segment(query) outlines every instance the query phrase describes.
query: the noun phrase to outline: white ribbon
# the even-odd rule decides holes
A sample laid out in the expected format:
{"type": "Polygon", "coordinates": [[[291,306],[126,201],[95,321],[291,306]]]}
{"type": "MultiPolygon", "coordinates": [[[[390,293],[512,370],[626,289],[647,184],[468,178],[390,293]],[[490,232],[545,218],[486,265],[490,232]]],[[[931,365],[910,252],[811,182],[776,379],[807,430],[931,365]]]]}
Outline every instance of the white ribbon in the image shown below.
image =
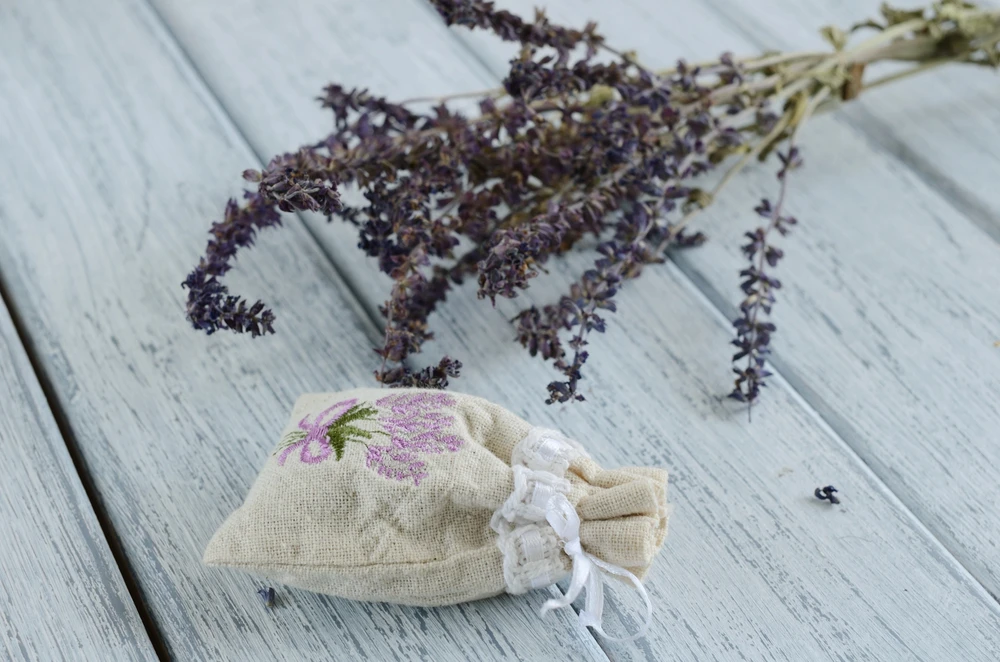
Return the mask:
{"type": "Polygon", "coordinates": [[[582,549],[580,538],[580,520],[576,510],[563,494],[554,494],[546,505],[546,520],[564,542],[564,551],[572,559],[572,573],[570,585],[563,598],[547,600],[541,608],[541,616],[551,610],[568,606],[586,589],[585,608],[578,614],[582,627],[592,627],[605,638],[616,641],[632,641],[645,635],[652,622],[652,606],[648,593],[638,578],[628,570],[608,563],[582,549]],[[639,630],[630,636],[618,638],[607,635],[602,628],[604,598],[602,572],[629,579],[642,596],[646,607],[645,621],[639,630]]]}

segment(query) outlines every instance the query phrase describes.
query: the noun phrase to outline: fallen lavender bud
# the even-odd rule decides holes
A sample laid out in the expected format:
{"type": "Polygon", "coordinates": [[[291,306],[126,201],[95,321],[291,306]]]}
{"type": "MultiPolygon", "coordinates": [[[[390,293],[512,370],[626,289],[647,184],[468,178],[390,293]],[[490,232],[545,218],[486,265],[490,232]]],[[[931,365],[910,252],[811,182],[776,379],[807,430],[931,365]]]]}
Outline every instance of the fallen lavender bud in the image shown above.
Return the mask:
{"type": "Polygon", "coordinates": [[[269,609],[274,607],[276,603],[276,596],[275,589],[271,587],[257,589],[257,593],[264,602],[264,606],[269,609]]]}
{"type": "Polygon", "coordinates": [[[816,487],[814,494],[817,499],[829,501],[831,505],[840,503],[840,499],[834,495],[839,491],[831,485],[820,488],[821,487],[816,487]]]}

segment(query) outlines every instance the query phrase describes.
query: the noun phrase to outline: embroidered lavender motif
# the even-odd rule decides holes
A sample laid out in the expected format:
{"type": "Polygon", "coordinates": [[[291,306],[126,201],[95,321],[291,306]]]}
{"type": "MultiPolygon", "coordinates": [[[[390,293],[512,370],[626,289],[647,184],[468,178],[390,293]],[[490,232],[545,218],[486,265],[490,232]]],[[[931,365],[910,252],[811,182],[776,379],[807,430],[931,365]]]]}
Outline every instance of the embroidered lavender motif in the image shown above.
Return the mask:
{"type": "Polygon", "coordinates": [[[464,443],[462,438],[447,431],[455,421],[454,416],[442,413],[440,409],[456,404],[454,398],[443,392],[429,393],[395,394],[380,399],[376,403],[379,407],[389,409],[378,418],[390,437],[389,443],[384,445],[369,445],[366,465],[385,477],[401,481],[412,480],[415,486],[427,475],[426,464],[420,457],[425,454],[449,452],[456,452],[464,443]]]}
{"type": "Polygon", "coordinates": [[[322,462],[332,454],[341,461],[348,441],[367,445],[366,466],[382,476],[402,482],[412,480],[415,486],[428,475],[422,455],[457,451],[464,443],[463,438],[448,431],[456,420],[454,416],[443,413],[441,409],[455,405],[454,398],[443,392],[430,393],[407,393],[390,395],[378,400],[375,405],[361,404],[355,398],[338,402],[316,415],[311,421],[308,415],[299,422],[298,429],[286,434],[276,451],[279,465],[283,466],[289,455],[297,450],[302,462],[312,464],[322,462]],[[356,422],[377,420],[383,430],[368,430],[357,427],[356,422]],[[368,444],[375,434],[390,438],[387,444],[368,444]]]}
{"type": "Polygon", "coordinates": [[[299,429],[288,433],[282,440],[276,452],[280,452],[278,459],[279,465],[284,465],[288,455],[298,449],[300,460],[305,463],[319,463],[334,453],[337,460],[342,459],[347,442],[351,441],[363,443],[377,433],[385,436],[386,432],[365,430],[351,423],[369,420],[378,412],[374,407],[357,404],[357,399],[350,399],[336,403],[315,416],[313,421],[309,422],[309,416],[305,416],[298,424],[299,429]]]}

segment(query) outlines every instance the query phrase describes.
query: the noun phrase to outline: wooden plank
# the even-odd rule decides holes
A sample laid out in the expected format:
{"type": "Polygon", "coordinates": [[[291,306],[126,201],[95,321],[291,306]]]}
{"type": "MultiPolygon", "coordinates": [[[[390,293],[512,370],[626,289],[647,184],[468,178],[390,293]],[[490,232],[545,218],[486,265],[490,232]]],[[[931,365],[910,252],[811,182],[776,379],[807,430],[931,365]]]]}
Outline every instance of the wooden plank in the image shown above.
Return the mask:
{"type": "MultiPolygon", "coordinates": [[[[511,343],[510,305],[493,312],[468,288],[454,293],[434,322],[438,341],[427,349],[469,359],[456,388],[502,402],[530,420],[559,427],[586,443],[608,465],[639,463],[671,467],[675,510],[666,549],[647,581],[657,606],[656,625],[647,639],[634,645],[602,644],[613,659],[814,659],[990,658],[1000,636],[997,606],[797,395],[778,379],[766,414],[751,426],[718,395],[726,391],[726,324],[673,267],[649,271],[645,283],[626,289],[619,315],[607,337],[596,339],[585,406],[547,407],[540,402],[550,373],[511,343]],[[849,491],[843,509],[828,511],[811,496],[812,488],[829,480],[849,491]],[[949,600],[942,623],[938,601],[949,600]]],[[[224,12],[181,0],[155,0],[155,5],[253,145],[264,155],[315,139],[329,123],[307,102],[331,78],[399,98],[488,87],[496,82],[452,42],[430,12],[422,19],[404,3],[340,6],[304,0],[280,7],[250,0],[229,3],[224,12]],[[310,53],[309,62],[331,63],[329,68],[298,65],[301,52],[310,53]]],[[[385,282],[360,255],[350,229],[309,218],[321,240],[372,309],[388,292],[385,282]]],[[[555,264],[552,279],[534,286],[527,301],[550,301],[565,284],[565,268],[555,264]]],[[[617,594],[630,608],[612,608],[610,631],[635,625],[635,597],[617,594]]]]}
{"type": "Polygon", "coordinates": [[[240,573],[202,567],[201,554],[213,531],[242,500],[298,395],[304,391],[345,388],[370,380],[372,326],[299,222],[259,240],[260,249],[243,257],[233,285],[267,293],[282,317],[280,337],[255,342],[222,334],[208,338],[193,333],[184,320],[181,280],[203,247],[210,222],[239,183],[232,174],[258,164],[146,5],[132,2],[85,5],[68,1],[18,4],[0,19],[0,73],[4,158],[0,164],[0,258],[7,283],[103,499],[169,653],[179,659],[408,659],[445,660],[530,658],[543,647],[558,659],[607,659],[591,637],[575,631],[572,614],[560,614],[543,623],[535,613],[548,594],[502,598],[438,610],[354,603],[306,593],[279,590],[280,609],[266,611],[255,592],[260,584],[240,573]]]}
{"type": "Polygon", "coordinates": [[[60,433],[4,304],[0,301],[0,451],[5,459],[0,468],[0,567],[0,656],[7,660],[82,659],[156,660],[156,655],[60,433]]]}
{"type": "MultiPolygon", "coordinates": [[[[1000,518],[993,504],[1000,503],[1000,487],[991,469],[1000,463],[1000,408],[1000,351],[993,345],[1000,337],[1000,301],[995,284],[1000,278],[1000,250],[984,229],[925,183],[923,174],[913,172],[853,125],[856,120],[835,115],[817,119],[805,133],[803,149],[807,167],[796,175],[790,194],[791,210],[801,221],[779,270],[785,288],[776,310],[775,364],[815,409],[992,594],[1000,597],[1000,518]]],[[[625,6],[551,1],[545,3],[555,21],[594,19],[602,23],[611,43],[632,46],[649,66],[666,66],[681,56],[700,61],[724,50],[747,54],[774,47],[774,42],[750,41],[730,25],[750,25],[737,4],[717,12],[697,3],[684,7],[684,20],[667,4],[634,0],[625,6]]],[[[743,265],[740,234],[755,223],[751,210],[760,197],[775,194],[774,166],[754,169],[739,177],[697,225],[713,238],[705,247],[676,255],[676,262],[721,311],[734,318],[739,295],[736,273],[743,265]]],[[[470,43],[494,72],[502,70],[510,48],[493,46],[485,51],[478,36],[470,43]]],[[[805,29],[784,23],[785,40],[805,29]]],[[[523,11],[529,3],[520,0],[504,3],[523,11]]],[[[782,10],[772,4],[766,16],[780,16],[782,10]]],[[[938,93],[928,86],[926,96],[933,103],[938,93]]],[[[981,169],[993,172],[989,161],[979,161],[981,169]]],[[[872,94],[868,103],[877,103],[881,92],[872,94]]],[[[766,404],[760,411],[766,416],[774,408],[766,404]]]]}

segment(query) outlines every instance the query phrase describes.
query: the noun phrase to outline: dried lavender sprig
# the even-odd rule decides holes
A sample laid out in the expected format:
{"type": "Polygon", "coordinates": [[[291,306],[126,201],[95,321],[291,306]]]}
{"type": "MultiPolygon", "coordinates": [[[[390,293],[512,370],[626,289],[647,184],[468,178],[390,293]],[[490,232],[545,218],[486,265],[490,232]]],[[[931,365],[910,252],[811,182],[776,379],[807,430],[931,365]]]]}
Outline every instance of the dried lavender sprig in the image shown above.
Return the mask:
{"type": "Polygon", "coordinates": [[[541,10],[536,9],[535,21],[529,22],[506,10],[496,10],[494,2],[475,0],[430,0],[448,26],[457,25],[472,29],[484,29],[492,32],[504,41],[517,41],[524,45],[552,47],[561,52],[566,52],[583,43],[593,47],[603,42],[603,37],[595,33],[596,24],[590,23],[582,30],[575,30],[551,24],[541,10]]]}
{"type": "Polygon", "coordinates": [[[752,408],[771,373],[767,368],[767,359],[770,354],[770,343],[777,326],[768,319],[775,301],[775,291],[781,288],[781,282],[770,274],[769,269],[777,266],[784,253],[770,241],[774,231],[784,237],[797,222],[796,218],[784,212],[788,186],[788,174],[803,164],[796,144],[800,129],[808,118],[829,94],[830,88],[824,87],[809,100],[798,96],[801,119],[789,139],[787,152],[779,153],[781,167],[776,175],[780,183],[779,192],[774,205],[766,198],[754,209],[767,223],[744,235],[749,241],[741,248],[750,265],[740,272],[742,290],[745,296],[740,305],[740,316],[733,321],[737,337],[731,342],[739,350],[731,357],[734,364],[745,359],[745,367],[733,367],[736,376],[733,390],[728,397],[747,404],[748,420],[752,415],[752,408]]]}
{"type": "Polygon", "coordinates": [[[258,192],[244,192],[245,203],[241,206],[232,198],[227,204],[223,221],[213,224],[205,255],[182,283],[188,290],[187,317],[194,327],[209,334],[221,329],[250,334],[254,337],[273,332],[274,314],[259,300],[251,305],[243,298],[229,294],[227,288],[218,280],[230,270],[238,249],[252,246],[258,230],[281,225],[280,211],[321,211],[329,216],[340,209],[340,197],[328,176],[318,174],[312,153],[305,149],[296,153],[275,158],[262,173],[252,170],[244,171],[244,179],[258,183],[258,192]]]}
{"type": "Polygon", "coordinates": [[[257,230],[281,224],[281,219],[273,204],[260,195],[247,192],[247,204],[241,207],[233,198],[228,201],[223,222],[213,225],[205,256],[181,284],[189,290],[187,316],[194,327],[210,334],[221,329],[250,333],[254,337],[266,333],[273,333],[274,314],[259,300],[250,306],[246,299],[231,295],[218,279],[229,270],[238,248],[252,246],[257,230]]]}

